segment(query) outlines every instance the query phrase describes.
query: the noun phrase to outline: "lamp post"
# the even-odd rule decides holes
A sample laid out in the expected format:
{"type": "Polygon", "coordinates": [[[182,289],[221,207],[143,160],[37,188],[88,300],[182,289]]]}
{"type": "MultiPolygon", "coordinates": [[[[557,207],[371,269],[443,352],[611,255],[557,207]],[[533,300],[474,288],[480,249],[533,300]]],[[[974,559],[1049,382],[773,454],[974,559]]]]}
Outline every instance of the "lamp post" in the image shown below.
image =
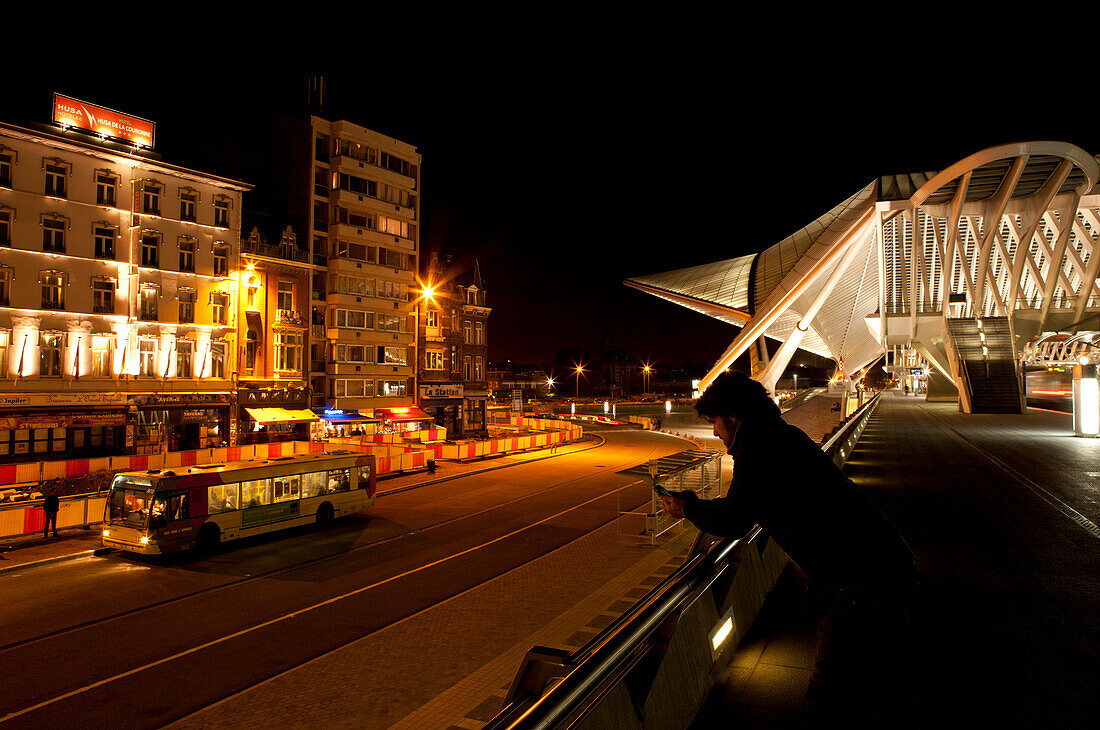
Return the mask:
{"type": "Polygon", "coordinates": [[[583,371],[583,364],[576,366],[575,370],[576,374],[576,393],[575,397],[579,400],[579,383],[580,377],[583,371]]]}
{"type": "Polygon", "coordinates": [[[643,389],[644,393],[648,393],[648,382],[651,371],[651,367],[647,364],[643,366],[643,389]]]}
{"type": "MultiPolygon", "coordinates": [[[[414,345],[416,352],[416,361],[418,364],[421,353],[420,340],[419,332],[421,324],[420,311],[420,305],[422,301],[425,302],[425,308],[424,333],[426,343],[426,326],[427,302],[434,301],[434,289],[429,281],[427,284],[421,283],[420,295],[417,299],[416,306],[416,316],[414,345]]],[[[417,385],[418,391],[414,395],[414,403],[419,404],[419,379],[417,379],[417,385]]],[[[414,374],[418,371],[420,367],[415,367],[414,374]]],[[[423,365],[427,366],[426,361],[423,365]]]]}

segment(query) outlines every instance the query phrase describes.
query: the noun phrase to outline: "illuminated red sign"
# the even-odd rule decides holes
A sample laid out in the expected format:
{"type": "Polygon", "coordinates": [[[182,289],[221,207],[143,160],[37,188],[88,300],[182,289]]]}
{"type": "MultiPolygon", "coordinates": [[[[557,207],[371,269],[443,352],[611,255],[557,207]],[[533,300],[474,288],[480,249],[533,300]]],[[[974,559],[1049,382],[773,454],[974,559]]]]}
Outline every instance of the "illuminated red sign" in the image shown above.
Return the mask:
{"type": "Polygon", "coordinates": [[[153,147],[155,125],[152,121],[124,114],[55,93],[54,104],[53,121],[65,127],[74,127],[104,136],[123,140],[142,147],[153,147]]]}

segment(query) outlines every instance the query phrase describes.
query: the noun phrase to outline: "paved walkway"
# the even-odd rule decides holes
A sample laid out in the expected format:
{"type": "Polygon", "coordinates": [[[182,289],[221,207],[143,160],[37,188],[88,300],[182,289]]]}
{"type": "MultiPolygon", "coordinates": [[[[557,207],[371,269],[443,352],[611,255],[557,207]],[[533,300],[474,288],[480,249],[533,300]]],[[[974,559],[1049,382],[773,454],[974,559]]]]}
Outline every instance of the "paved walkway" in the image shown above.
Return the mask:
{"type": "MultiPolygon", "coordinates": [[[[885,395],[846,469],[896,523],[920,559],[922,588],[916,619],[917,727],[1096,728],[1100,714],[1100,566],[1100,440],[1074,439],[1069,415],[1031,409],[1027,415],[960,415],[953,404],[932,403],[890,392],[885,395]]],[[[803,577],[794,569],[781,581],[694,727],[794,728],[812,663],[814,620],[806,608],[803,577]]]]}

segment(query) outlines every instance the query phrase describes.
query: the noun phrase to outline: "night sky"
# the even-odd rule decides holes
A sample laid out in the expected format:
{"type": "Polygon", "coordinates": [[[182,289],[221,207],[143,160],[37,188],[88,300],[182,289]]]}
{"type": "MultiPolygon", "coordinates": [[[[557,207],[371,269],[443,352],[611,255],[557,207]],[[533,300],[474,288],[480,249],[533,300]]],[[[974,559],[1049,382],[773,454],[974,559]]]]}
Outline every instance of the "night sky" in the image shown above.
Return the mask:
{"type": "Polygon", "coordinates": [[[622,279],[691,266],[762,250],[794,232],[881,174],[938,170],[985,147],[1004,142],[1046,138],[1071,142],[1100,154],[1100,127],[1081,75],[1053,65],[1005,74],[967,72],[958,56],[899,65],[869,49],[823,55],[781,49],[782,61],[726,46],[687,41],[668,48],[642,41],[591,51],[591,38],[567,47],[545,45],[438,49],[442,56],[410,48],[409,61],[383,74],[336,71],[303,64],[243,62],[226,80],[205,72],[174,72],[171,64],[114,75],[30,65],[10,82],[0,114],[3,121],[47,121],[54,90],[157,122],[157,148],[166,161],[220,173],[202,154],[209,135],[237,135],[304,100],[307,73],[326,74],[330,118],[343,118],[415,145],[422,155],[422,249],[447,251],[467,262],[479,259],[492,308],[489,342],[491,359],[548,363],[562,347],[580,347],[597,356],[604,333],[635,358],[665,365],[714,362],[736,333],[726,325],[623,286],[622,279]]]}

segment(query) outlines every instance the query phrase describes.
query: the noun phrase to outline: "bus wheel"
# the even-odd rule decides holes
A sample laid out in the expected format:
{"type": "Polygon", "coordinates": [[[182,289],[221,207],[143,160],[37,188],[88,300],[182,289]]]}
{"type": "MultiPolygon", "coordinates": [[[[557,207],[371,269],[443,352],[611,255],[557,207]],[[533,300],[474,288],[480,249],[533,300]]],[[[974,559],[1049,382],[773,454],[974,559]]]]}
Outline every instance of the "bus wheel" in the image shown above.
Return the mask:
{"type": "Polygon", "coordinates": [[[316,515],[316,522],[320,525],[325,525],[331,523],[334,518],[334,508],[330,503],[325,502],[318,507],[316,515]]]}
{"type": "Polygon", "coordinates": [[[211,553],[220,542],[220,529],[216,524],[208,523],[201,527],[196,537],[196,550],[205,555],[211,553]]]}

